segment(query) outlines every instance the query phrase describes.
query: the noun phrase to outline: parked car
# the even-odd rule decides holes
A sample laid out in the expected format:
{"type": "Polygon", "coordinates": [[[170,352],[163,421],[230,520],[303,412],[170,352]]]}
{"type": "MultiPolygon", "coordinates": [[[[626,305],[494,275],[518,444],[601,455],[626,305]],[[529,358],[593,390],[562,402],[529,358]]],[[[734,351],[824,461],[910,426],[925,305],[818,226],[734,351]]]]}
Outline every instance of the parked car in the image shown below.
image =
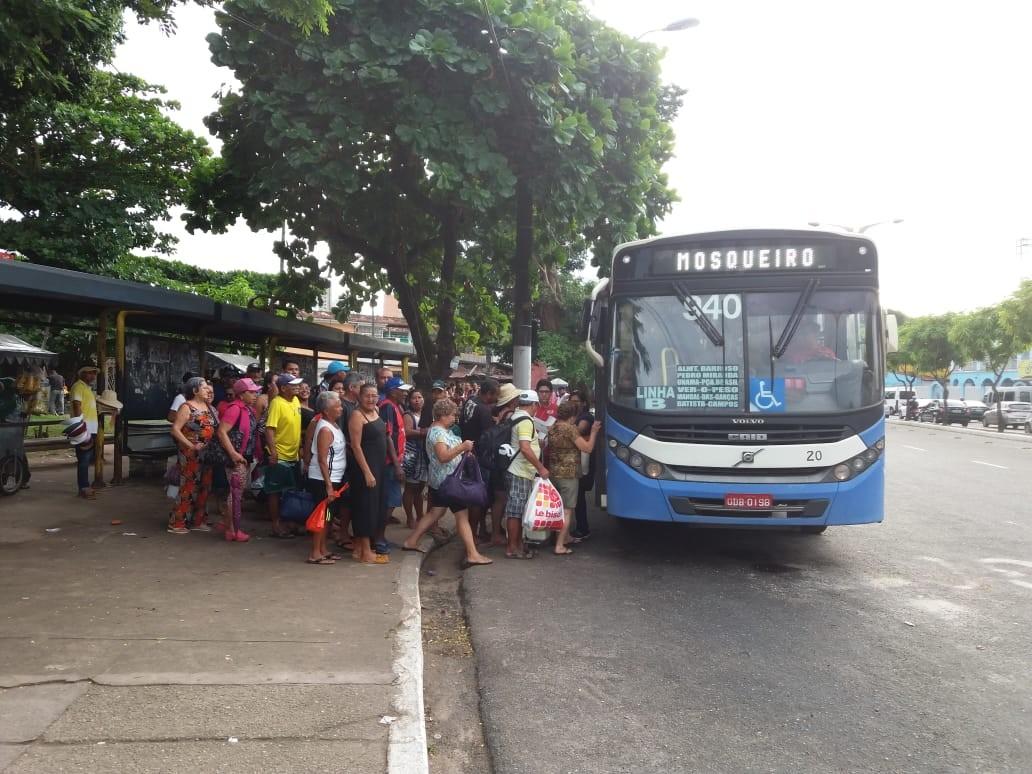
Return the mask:
{"type": "Polygon", "coordinates": [[[997,426],[1002,423],[1007,427],[1022,428],[1032,416],[1032,403],[1016,402],[1002,402],[1000,406],[1002,413],[1002,419],[997,413],[997,405],[991,405],[982,417],[982,422],[985,427],[997,426]]]}
{"type": "Polygon", "coordinates": [[[978,400],[971,400],[965,399],[964,402],[968,407],[970,414],[970,418],[972,421],[981,420],[988,408],[986,404],[978,400]]]}
{"type": "MultiPolygon", "coordinates": [[[[970,413],[963,400],[947,400],[947,424],[960,424],[966,427],[970,420],[970,413]]],[[[941,421],[942,407],[942,400],[934,399],[918,411],[918,421],[937,423],[941,421]]]]}

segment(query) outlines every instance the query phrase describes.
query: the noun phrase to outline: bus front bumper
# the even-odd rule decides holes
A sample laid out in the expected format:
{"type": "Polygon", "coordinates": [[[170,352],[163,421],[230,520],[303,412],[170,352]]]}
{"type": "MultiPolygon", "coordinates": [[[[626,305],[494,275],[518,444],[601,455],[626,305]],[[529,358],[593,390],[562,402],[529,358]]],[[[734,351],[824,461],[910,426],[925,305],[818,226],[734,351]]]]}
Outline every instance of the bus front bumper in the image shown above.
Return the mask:
{"type": "Polygon", "coordinates": [[[882,522],[884,514],[884,458],[880,459],[853,479],[843,483],[766,484],[710,483],[655,480],[640,474],[607,451],[607,511],[618,518],[715,526],[758,527],[814,527],[882,522]],[[736,511],[723,506],[726,494],[771,495],[776,506],[770,511],[736,511]]]}

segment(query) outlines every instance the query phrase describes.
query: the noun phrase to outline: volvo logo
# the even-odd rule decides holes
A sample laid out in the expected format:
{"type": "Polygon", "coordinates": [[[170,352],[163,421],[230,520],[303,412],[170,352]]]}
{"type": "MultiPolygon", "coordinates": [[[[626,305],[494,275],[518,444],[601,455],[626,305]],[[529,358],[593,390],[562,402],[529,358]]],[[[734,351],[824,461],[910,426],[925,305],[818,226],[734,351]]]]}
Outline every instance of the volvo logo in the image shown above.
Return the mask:
{"type": "Polygon", "coordinates": [[[743,451],[739,462],[732,467],[737,467],[744,464],[753,464],[757,455],[761,453],[764,449],[760,449],[753,451],[743,451]]]}
{"type": "Polygon", "coordinates": [[[760,425],[765,424],[766,420],[763,418],[732,418],[732,424],[741,425],[760,425]]]}
{"type": "Polygon", "coordinates": [[[727,437],[729,441],[751,442],[766,441],[768,440],[768,433],[729,433],[727,437]]]}

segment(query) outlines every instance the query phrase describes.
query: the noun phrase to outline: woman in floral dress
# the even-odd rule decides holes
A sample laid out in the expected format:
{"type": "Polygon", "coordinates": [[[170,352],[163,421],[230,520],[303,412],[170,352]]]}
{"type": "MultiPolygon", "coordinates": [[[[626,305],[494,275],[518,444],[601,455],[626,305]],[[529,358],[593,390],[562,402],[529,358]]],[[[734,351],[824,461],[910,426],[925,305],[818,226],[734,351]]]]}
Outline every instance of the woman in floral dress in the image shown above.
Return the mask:
{"type": "Polygon", "coordinates": [[[208,385],[204,378],[196,377],[186,381],[183,393],[186,401],[178,410],[170,433],[179,448],[180,485],[178,497],[170,515],[167,531],[172,534],[185,535],[191,530],[200,531],[212,531],[206,523],[206,505],[212,482],[212,467],[201,464],[200,455],[203,448],[212,441],[218,426],[218,420],[206,401],[208,385]]]}

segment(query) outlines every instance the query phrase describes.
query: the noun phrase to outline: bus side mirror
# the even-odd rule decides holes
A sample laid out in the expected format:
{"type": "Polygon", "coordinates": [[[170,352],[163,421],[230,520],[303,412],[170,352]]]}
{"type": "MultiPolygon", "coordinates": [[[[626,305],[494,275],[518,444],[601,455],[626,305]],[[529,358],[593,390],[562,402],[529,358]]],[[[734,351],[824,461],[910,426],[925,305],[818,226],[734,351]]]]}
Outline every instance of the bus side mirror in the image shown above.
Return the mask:
{"type": "Polygon", "coordinates": [[[590,298],[585,300],[584,305],[582,332],[585,348],[594,364],[599,368],[604,367],[605,362],[603,357],[596,349],[595,345],[600,329],[600,307],[602,302],[599,298],[608,285],[608,279],[603,279],[594,288],[590,298]]]}
{"type": "Polygon", "coordinates": [[[899,338],[897,317],[893,314],[889,314],[885,316],[884,324],[885,334],[885,353],[888,354],[894,353],[899,351],[899,338]]]}

